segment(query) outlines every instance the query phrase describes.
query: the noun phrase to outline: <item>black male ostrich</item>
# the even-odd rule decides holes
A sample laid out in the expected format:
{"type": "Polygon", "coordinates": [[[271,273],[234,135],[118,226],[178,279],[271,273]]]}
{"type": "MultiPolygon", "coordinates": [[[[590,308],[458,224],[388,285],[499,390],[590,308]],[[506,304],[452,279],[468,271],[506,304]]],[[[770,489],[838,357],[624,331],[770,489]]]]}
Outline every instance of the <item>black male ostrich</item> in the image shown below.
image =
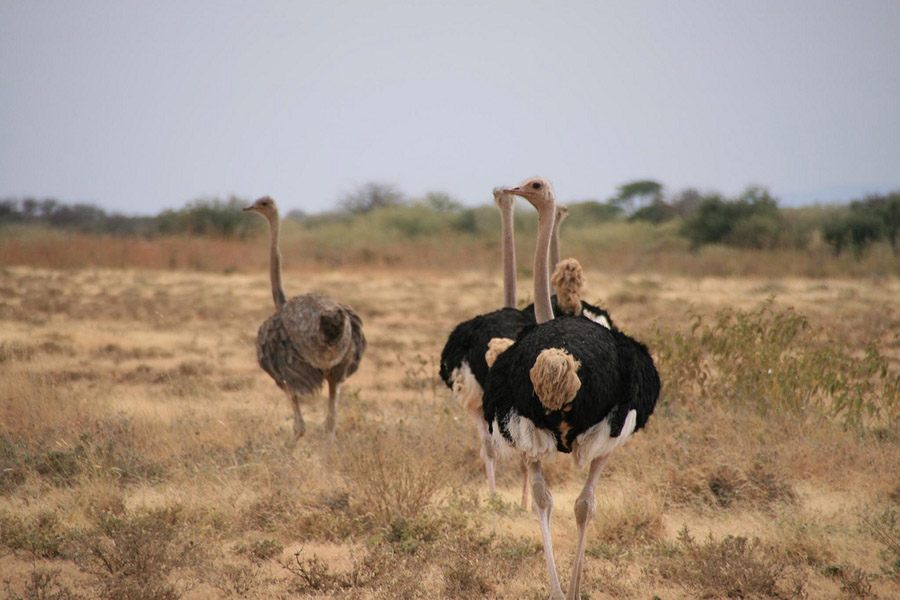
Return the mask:
{"type": "MultiPolygon", "coordinates": [[[[472,417],[477,427],[489,489],[492,494],[496,491],[494,463],[495,449],[487,423],[484,419],[482,400],[490,366],[500,350],[496,342],[492,351],[489,344],[493,339],[510,341],[516,338],[521,330],[533,321],[516,307],[516,272],[513,221],[514,195],[494,191],[494,198],[501,212],[502,236],[502,256],[504,272],[504,307],[458,324],[450,334],[441,354],[440,371],[441,378],[472,417]]],[[[523,490],[523,498],[527,500],[527,495],[523,490]]]]}
{"type": "Polygon", "coordinates": [[[550,527],[552,497],[541,470],[541,460],[557,451],[572,454],[579,465],[590,464],[587,480],[575,503],[575,513],[578,530],[576,553],[567,599],[579,600],[587,524],[594,512],[594,489],[602,467],[614,449],[645,424],[652,413],[660,391],[660,379],[647,348],[619,331],[608,329],[583,317],[564,315],[554,319],[545,267],[551,237],[554,201],[549,183],[541,179],[532,179],[517,187],[503,190],[523,197],[538,209],[539,230],[535,261],[536,324],[523,330],[515,342],[496,358],[484,396],[485,421],[489,421],[493,435],[523,453],[532,479],[533,504],[539,519],[553,600],[563,598],[553,554],[550,527]]]}

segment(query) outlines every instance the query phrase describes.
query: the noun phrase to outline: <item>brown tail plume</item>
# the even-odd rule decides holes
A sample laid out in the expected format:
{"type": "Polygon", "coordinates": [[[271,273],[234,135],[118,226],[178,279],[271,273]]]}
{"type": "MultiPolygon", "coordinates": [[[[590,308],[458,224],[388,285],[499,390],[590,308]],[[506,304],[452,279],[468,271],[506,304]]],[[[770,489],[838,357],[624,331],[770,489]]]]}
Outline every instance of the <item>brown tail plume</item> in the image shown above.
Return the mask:
{"type": "Polygon", "coordinates": [[[581,382],[577,374],[580,364],[573,356],[563,349],[557,348],[547,348],[540,353],[529,373],[532,384],[536,394],[541,403],[549,410],[558,410],[574,399],[581,386],[581,382]]]}
{"type": "Polygon", "coordinates": [[[488,368],[492,368],[497,358],[511,346],[514,342],[514,340],[507,338],[492,338],[488,343],[488,349],[485,354],[485,358],[488,368]]]}
{"type": "Polygon", "coordinates": [[[552,275],[551,282],[556,290],[560,312],[564,314],[581,315],[581,293],[584,283],[583,270],[579,262],[573,258],[567,258],[559,262],[552,275]]]}

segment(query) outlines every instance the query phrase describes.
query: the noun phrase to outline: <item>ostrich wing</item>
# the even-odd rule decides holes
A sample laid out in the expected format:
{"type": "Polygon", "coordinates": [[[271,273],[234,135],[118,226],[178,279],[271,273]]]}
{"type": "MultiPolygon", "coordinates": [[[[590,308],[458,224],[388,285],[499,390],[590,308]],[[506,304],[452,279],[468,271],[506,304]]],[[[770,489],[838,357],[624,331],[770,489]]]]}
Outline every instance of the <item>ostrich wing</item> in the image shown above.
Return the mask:
{"type": "Polygon", "coordinates": [[[258,331],[257,342],[257,357],[260,365],[275,381],[280,388],[300,394],[309,394],[318,391],[324,379],[322,372],[303,359],[301,349],[297,347],[297,343],[289,336],[280,313],[276,313],[263,322],[258,331]]]}
{"type": "Polygon", "coordinates": [[[362,321],[358,314],[351,308],[343,304],[338,305],[345,313],[350,322],[351,342],[349,350],[341,361],[331,370],[332,376],[335,381],[342,381],[354,374],[357,370],[361,361],[362,356],[366,349],[367,343],[362,327],[362,321]]]}

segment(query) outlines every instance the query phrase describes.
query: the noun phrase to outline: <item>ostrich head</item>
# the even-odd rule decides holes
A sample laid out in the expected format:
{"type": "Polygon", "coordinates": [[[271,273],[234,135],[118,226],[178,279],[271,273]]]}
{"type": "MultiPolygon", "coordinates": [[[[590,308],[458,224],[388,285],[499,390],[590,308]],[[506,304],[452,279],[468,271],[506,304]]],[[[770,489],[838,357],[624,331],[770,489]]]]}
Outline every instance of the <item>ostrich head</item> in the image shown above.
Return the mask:
{"type": "Polygon", "coordinates": [[[501,192],[517,195],[523,198],[533,205],[539,211],[554,206],[555,201],[550,182],[544,178],[536,177],[527,180],[515,187],[501,189],[501,192]]]}
{"type": "Polygon", "coordinates": [[[243,208],[243,211],[255,212],[270,220],[277,219],[278,211],[275,201],[270,196],[265,196],[258,199],[251,205],[243,208]]]}
{"type": "Polygon", "coordinates": [[[494,188],[493,193],[495,202],[501,211],[507,210],[511,208],[514,202],[514,196],[507,190],[500,188],[494,188]]]}
{"type": "Polygon", "coordinates": [[[556,208],[556,223],[561,223],[568,217],[570,213],[569,209],[566,205],[562,205],[558,204],[556,208]]]}

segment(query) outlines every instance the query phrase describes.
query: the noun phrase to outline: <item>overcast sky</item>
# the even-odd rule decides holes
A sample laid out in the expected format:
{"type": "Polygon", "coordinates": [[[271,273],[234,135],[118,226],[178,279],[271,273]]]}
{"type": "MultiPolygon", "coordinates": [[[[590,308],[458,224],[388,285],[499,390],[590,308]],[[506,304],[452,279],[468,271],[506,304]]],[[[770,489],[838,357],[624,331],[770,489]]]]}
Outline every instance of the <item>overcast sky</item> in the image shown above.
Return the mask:
{"type": "Polygon", "coordinates": [[[201,196],[274,196],[286,207],[314,211],[330,207],[343,194],[368,181],[393,182],[410,196],[440,189],[471,205],[489,201],[491,187],[540,174],[553,180],[559,200],[609,197],[618,185],[634,178],[656,178],[673,191],[689,186],[734,193],[755,182],[790,202],[840,198],[866,191],[900,188],[900,1],[460,2],[330,2],[70,1],[0,0],[0,197],[29,195],[90,202],[129,213],[155,212],[201,196]]]}

